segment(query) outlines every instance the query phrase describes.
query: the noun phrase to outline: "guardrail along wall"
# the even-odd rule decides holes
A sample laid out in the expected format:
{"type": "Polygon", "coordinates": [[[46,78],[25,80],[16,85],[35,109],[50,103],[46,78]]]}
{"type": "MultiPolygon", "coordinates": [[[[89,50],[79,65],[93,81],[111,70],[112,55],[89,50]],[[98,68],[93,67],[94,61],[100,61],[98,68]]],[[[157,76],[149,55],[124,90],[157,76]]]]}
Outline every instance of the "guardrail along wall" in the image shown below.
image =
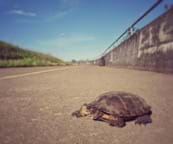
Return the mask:
{"type": "Polygon", "coordinates": [[[144,27],[140,30],[135,33],[130,37],[124,41],[117,47],[116,47],[105,55],[104,57],[105,63],[105,65],[113,65],[126,66],[139,67],[145,69],[153,70],[158,71],[173,71],[173,7],[166,12],[162,15],[149,24],[144,27]]]}

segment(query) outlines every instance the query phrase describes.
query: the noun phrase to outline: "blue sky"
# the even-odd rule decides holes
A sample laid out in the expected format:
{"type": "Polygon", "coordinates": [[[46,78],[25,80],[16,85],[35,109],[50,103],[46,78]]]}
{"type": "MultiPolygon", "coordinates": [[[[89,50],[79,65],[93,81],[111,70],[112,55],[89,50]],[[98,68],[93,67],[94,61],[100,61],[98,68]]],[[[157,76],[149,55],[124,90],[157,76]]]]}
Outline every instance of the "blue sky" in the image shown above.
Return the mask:
{"type": "MultiPolygon", "coordinates": [[[[0,40],[11,42],[25,48],[50,54],[61,58],[65,60],[78,59],[95,59],[137,18],[150,6],[157,0],[0,0],[0,40]]],[[[162,6],[166,3],[170,4],[173,3],[173,0],[166,0],[138,25],[139,29],[141,27],[155,18],[159,15],[164,12],[164,7],[162,6]]]]}

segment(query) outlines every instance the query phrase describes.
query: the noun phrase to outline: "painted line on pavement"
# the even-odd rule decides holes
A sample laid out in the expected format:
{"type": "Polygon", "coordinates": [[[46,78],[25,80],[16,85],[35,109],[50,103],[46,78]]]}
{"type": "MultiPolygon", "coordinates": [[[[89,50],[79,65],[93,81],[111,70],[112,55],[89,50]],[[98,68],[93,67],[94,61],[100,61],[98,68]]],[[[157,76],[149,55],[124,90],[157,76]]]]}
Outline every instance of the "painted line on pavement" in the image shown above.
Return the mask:
{"type": "Polygon", "coordinates": [[[40,74],[45,73],[56,71],[61,71],[66,70],[71,68],[72,67],[67,67],[65,68],[59,68],[47,70],[33,72],[21,74],[12,75],[8,76],[0,77],[0,80],[6,80],[18,78],[23,77],[29,76],[36,75],[40,74]]]}

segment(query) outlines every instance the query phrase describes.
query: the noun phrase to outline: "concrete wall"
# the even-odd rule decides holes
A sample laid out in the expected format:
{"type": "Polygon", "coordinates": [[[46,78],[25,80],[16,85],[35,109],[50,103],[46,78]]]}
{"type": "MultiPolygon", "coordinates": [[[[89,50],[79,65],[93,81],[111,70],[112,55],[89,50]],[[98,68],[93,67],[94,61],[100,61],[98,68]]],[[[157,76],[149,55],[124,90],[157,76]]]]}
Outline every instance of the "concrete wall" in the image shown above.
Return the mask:
{"type": "Polygon", "coordinates": [[[121,43],[118,47],[116,47],[104,56],[105,61],[105,65],[114,66],[125,66],[136,67],[149,70],[160,71],[173,71],[173,7],[170,9],[162,15],[152,22],[144,27],[140,30],[136,32],[126,40],[121,43]]]}

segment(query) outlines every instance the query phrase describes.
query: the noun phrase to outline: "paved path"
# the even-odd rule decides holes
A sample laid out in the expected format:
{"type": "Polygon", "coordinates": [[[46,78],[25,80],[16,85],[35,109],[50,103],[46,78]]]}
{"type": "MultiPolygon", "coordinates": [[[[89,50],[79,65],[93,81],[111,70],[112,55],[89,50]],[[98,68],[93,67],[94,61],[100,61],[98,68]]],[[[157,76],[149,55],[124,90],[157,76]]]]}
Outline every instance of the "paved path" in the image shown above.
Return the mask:
{"type": "Polygon", "coordinates": [[[0,144],[107,144],[173,144],[173,75],[133,70],[90,66],[72,66],[70,67],[36,68],[0,69],[0,144]],[[152,106],[153,114],[153,123],[146,126],[140,126],[136,125],[132,122],[128,123],[126,127],[122,128],[110,127],[108,124],[94,121],[89,118],[85,118],[77,119],[72,117],[71,113],[79,108],[84,103],[92,101],[101,93],[114,90],[130,92],[142,96],[152,106]]]}

